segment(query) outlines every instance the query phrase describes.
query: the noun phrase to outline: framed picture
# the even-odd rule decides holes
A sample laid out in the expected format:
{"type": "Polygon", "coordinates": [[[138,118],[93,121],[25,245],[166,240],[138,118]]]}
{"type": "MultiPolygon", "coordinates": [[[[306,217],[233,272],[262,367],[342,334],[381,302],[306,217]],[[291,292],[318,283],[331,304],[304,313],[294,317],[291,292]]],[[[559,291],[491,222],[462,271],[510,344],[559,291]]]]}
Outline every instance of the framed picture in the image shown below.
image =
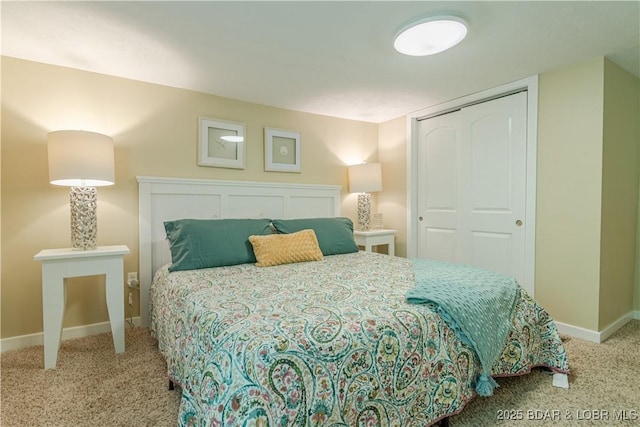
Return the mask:
{"type": "Polygon", "coordinates": [[[296,132],[269,128],[265,128],[265,171],[295,172],[301,172],[301,134],[296,132]]]}
{"type": "Polygon", "coordinates": [[[245,168],[245,156],[246,152],[245,131],[246,126],[242,123],[233,122],[203,117],[199,117],[199,136],[198,165],[203,166],[243,169],[245,168]]]}

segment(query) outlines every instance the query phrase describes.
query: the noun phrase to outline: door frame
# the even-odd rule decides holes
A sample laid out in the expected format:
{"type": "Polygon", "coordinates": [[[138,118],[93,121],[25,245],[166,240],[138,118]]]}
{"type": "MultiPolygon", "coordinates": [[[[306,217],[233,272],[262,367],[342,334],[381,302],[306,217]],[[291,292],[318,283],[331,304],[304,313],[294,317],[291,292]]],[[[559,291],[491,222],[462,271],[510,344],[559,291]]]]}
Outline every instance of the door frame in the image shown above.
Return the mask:
{"type": "Polygon", "coordinates": [[[457,110],[467,106],[504,96],[524,90],[528,91],[527,102],[526,192],[525,211],[526,224],[525,237],[525,267],[524,271],[525,283],[521,284],[533,297],[535,288],[535,235],[537,142],[538,106],[538,75],[509,83],[413,112],[407,116],[407,219],[407,257],[412,258],[417,256],[417,234],[418,227],[417,184],[418,176],[417,172],[418,160],[417,156],[419,139],[418,128],[418,121],[457,110]]]}

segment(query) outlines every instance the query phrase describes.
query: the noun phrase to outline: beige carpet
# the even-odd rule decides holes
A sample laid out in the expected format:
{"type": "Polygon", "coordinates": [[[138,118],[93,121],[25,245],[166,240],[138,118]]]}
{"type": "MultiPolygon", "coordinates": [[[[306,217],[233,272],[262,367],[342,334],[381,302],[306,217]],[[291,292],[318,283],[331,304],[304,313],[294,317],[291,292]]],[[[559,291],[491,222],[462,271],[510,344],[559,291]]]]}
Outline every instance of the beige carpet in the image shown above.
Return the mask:
{"type": "Polygon", "coordinates": [[[63,341],[58,356],[56,369],[44,370],[43,345],[1,354],[1,401],[0,426],[176,426],[180,392],[167,390],[166,365],[147,329],[139,328],[132,329],[127,326],[125,341],[126,352],[115,355],[111,333],[107,333],[79,339],[63,341]]]}
{"type": "Polygon", "coordinates": [[[497,379],[500,386],[491,398],[475,398],[460,415],[451,418],[451,426],[482,426],[505,425],[528,426],[553,425],[599,426],[620,425],[634,426],[640,425],[640,321],[634,320],[629,322],[604,343],[596,344],[573,338],[565,338],[565,346],[568,352],[571,371],[569,378],[570,389],[563,389],[552,386],[551,376],[541,370],[535,370],[528,376],[497,379]],[[505,411],[511,411],[516,418],[522,414],[522,420],[500,421],[495,419],[505,411]],[[625,411],[628,420],[618,422],[613,418],[625,411]],[[540,420],[547,410],[552,417],[555,410],[558,417],[540,420]],[[598,415],[597,411],[607,411],[608,415],[602,412],[602,420],[593,420],[598,415]]]}
{"type": "MultiPolygon", "coordinates": [[[[0,426],[176,426],[180,391],[168,391],[164,362],[146,328],[128,328],[126,332],[126,353],[115,356],[110,333],[62,342],[56,370],[43,371],[43,346],[2,353],[1,358],[0,426]]],[[[581,426],[640,425],[640,320],[630,322],[604,343],[599,345],[572,338],[565,341],[571,366],[570,390],[552,387],[550,375],[540,370],[523,377],[498,379],[500,386],[492,398],[475,398],[462,413],[451,418],[451,426],[536,425],[577,425],[581,426]],[[521,420],[499,421],[498,417],[505,413],[521,420]],[[624,410],[627,421],[614,421],[624,410]],[[544,421],[533,419],[545,415],[551,418],[544,421]],[[593,421],[598,414],[605,419],[593,421]]]]}

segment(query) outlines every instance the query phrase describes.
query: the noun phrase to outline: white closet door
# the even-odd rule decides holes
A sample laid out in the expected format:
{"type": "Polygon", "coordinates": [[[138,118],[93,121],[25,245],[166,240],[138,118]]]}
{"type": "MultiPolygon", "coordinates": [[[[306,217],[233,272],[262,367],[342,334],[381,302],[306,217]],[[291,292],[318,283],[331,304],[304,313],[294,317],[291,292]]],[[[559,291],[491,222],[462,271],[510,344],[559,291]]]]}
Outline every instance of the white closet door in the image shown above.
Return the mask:
{"type": "Polygon", "coordinates": [[[459,229],[461,228],[459,207],[460,199],[459,194],[461,129],[460,112],[453,112],[420,122],[419,156],[418,163],[418,209],[419,213],[418,232],[418,257],[453,262],[460,262],[463,255],[460,250],[462,245],[459,229]]]}
{"type": "Polygon", "coordinates": [[[418,257],[430,258],[467,263],[514,276],[520,283],[524,283],[525,254],[526,150],[526,124],[527,92],[520,93],[463,108],[459,111],[420,122],[418,205],[422,220],[418,222],[418,257]]]}

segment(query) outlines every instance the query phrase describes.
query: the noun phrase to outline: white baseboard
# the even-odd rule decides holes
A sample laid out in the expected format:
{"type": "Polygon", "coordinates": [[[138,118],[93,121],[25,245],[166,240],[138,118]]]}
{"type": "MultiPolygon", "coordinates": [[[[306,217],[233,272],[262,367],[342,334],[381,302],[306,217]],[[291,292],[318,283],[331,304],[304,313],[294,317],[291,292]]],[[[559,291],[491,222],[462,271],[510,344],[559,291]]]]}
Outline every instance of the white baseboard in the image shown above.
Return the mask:
{"type": "Polygon", "coordinates": [[[634,318],[634,312],[629,312],[627,315],[623,316],[608,326],[602,331],[600,333],[601,343],[607,339],[628,322],[634,318]]]}
{"type": "Polygon", "coordinates": [[[632,311],[612,323],[601,331],[598,332],[556,321],[555,323],[558,330],[561,334],[565,334],[573,337],[596,343],[602,343],[628,322],[633,319],[639,319],[638,315],[638,311],[632,311]]]}
{"type": "MultiPolygon", "coordinates": [[[[111,331],[110,321],[74,327],[64,328],[62,332],[62,340],[78,338],[99,334],[111,331]]],[[[43,345],[43,333],[32,334],[0,339],[0,352],[14,350],[39,345],[43,345]]],[[[131,319],[134,326],[140,326],[140,317],[135,317],[131,319]]],[[[125,328],[130,326],[128,317],[125,323],[125,328]]]]}
{"type": "Polygon", "coordinates": [[[556,326],[559,333],[562,334],[592,342],[599,343],[599,336],[598,332],[575,326],[556,321],[555,322],[556,326]]]}

